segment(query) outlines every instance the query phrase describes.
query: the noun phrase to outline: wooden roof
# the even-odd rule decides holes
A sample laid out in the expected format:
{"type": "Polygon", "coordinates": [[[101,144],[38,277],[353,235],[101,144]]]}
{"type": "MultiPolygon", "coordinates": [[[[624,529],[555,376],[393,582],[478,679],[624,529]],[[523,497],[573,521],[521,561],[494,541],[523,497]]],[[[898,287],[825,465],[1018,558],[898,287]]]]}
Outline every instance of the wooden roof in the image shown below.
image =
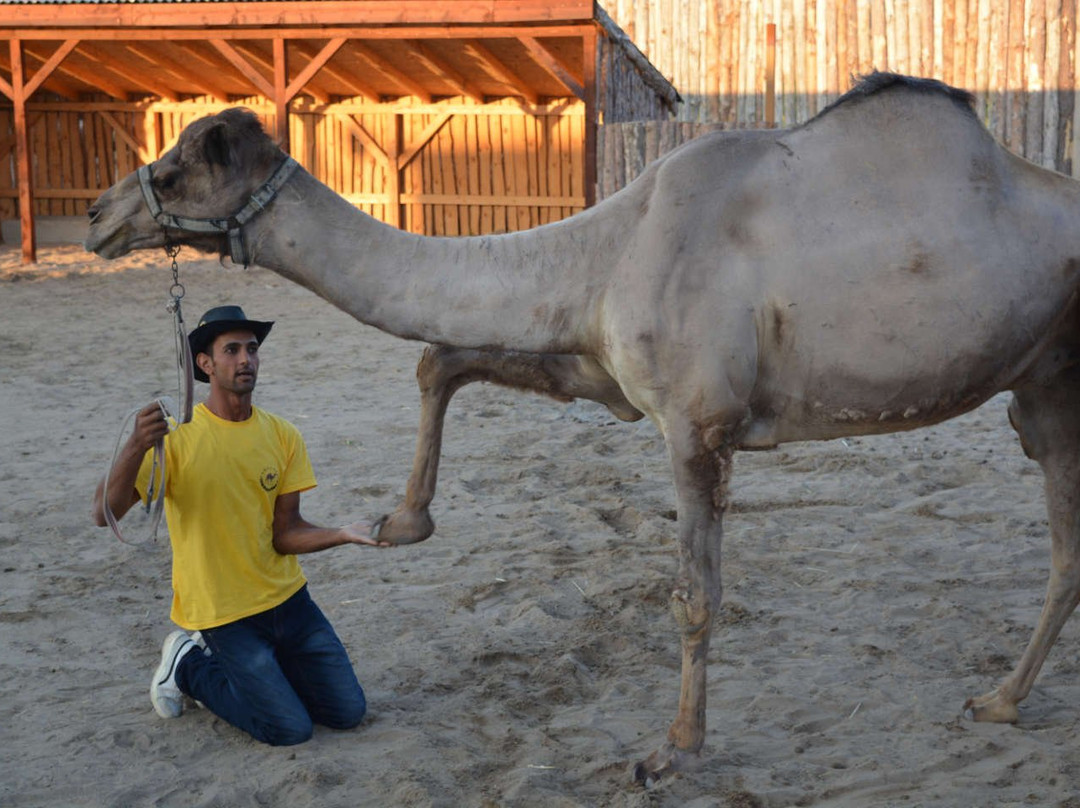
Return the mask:
{"type": "MultiPolygon", "coordinates": [[[[377,103],[408,96],[426,103],[437,97],[464,96],[479,101],[516,96],[536,105],[545,99],[586,96],[585,35],[594,30],[628,42],[593,0],[216,0],[209,2],[65,2],[0,2],[0,39],[20,40],[29,90],[50,92],[73,101],[100,92],[121,101],[151,95],[172,100],[205,95],[222,101],[259,94],[273,99],[284,90],[288,101],[302,93],[324,103],[339,97],[361,97],[377,103]]],[[[675,91],[638,52],[631,54],[661,95],[676,103],[675,91]]],[[[12,59],[9,47],[0,49],[0,90],[11,97],[12,59]]]]}
{"type": "Polygon", "coordinates": [[[261,95],[274,104],[275,137],[288,150],[290,103],[304,95],[317,104],[358,97],[392,111],[399,99],[405,105],[430,104],[437,99],[465,97],[479,104],[512,97],[536,108],[555,99],[578,98],[585,106],[585,204],[595,201],[596,128],[603,115],[597,84],[599,43],[603,38],[641,78],[643,86],[673,112],[680,99],[673,86],[663,78],[593,0],[129,0],[123,3],[90,0],[0,1],[0,72],[0,96],[7,96],[14,108],[16,171],[24,262],[35,261],[32,191],[27,109],[36,94],[51,93],[75,103],[106,95],[125,104],[155,97],[177,102],[208,96],[224,104],[261,95]]]}

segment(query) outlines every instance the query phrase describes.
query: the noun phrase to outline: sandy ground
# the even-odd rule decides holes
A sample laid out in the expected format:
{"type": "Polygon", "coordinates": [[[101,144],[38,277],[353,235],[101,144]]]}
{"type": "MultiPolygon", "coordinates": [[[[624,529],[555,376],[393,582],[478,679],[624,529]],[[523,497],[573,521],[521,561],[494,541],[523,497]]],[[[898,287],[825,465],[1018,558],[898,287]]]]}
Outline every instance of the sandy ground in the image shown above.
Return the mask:
{"type": "MultiPolygon", "coordinates": [[[[320,729],[305,746],[277,749],[260,745],[202,709],[165,722],[153,714],[146,689],[170,620],[168,543],[126,546],[89,522],[89,499],[127,410],[174,387],[165,259],[154,252],[107,264],[73,247],[42,248],[38,267],[25,272],[10,244],[0,254],[0,806],[448,806],[963,806],[1080,806],[1080,619],[1067,626],[1015,726],[973,725],[959,717],[964,699],[990,689],[1018,657],[1038,616],[1049,560],[1040,471],[1024,457],[1006,421],[1004,396],[938,429],[875,438],[800,445],[738,457],[725,550],[725,602],[711,659],[707,738],[701,767],[646,791],[631,784],[627,770],[659,743],[676,708],[679,654],[666,600],[677,569],[673,494],[661,439],[651,423],[617,424],[591,403],[563,404],[479,384],[462,390],[451,407],[433,539],[406,549],[341,548],[304,559],[312,590],[349,648],[372,708],[361,729],[345,733],[320,729]]],[[[260,269],[245,270],[180,255],[189,321],[214,304],[240,302],[251,316],[278,321],[264,351],[258,403],[297,422],[306,436],[321,484],[303,499],[310,520],[335,524],[389,512],[401,498],[411,461],[417,414],[414,368],[422,348],[360,325],[306,291],[260,269]]]]}

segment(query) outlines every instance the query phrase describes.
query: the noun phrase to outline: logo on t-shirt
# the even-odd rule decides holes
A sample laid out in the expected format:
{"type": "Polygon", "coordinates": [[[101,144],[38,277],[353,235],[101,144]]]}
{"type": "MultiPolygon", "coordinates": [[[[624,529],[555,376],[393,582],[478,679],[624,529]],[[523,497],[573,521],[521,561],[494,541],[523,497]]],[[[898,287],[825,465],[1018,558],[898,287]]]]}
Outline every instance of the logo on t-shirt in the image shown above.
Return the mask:
{"type": "Polygon", "coordinates": [[[274,490],[278,486],[279,480],[279,473],[277,469],[271,467],[267,467],[262,472],[260,476],[260,485],[265,491],[270,492],[274,490]]]}

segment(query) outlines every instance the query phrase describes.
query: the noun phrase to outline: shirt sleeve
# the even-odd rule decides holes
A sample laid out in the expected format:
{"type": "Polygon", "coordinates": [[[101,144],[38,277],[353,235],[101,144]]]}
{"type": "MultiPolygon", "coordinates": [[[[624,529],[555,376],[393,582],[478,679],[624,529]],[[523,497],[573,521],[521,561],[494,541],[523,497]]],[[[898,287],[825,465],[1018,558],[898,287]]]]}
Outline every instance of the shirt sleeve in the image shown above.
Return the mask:
{"type": "Polygon", "coordinates": [[[294,426],[289,430],[288,443],[288,464],[284,472],[279,494],[284,494],[307,490],[315,487],[317,483],[316,479],[303,438],[294,426]]]}
{"type": "Polygon", "coordinates": [[[148,491],[153,462],[154,449],[150,448],[145,454],[142,460],[136,479],[135,486],[140,498],[144,504],[147,500],[148,491]]]}

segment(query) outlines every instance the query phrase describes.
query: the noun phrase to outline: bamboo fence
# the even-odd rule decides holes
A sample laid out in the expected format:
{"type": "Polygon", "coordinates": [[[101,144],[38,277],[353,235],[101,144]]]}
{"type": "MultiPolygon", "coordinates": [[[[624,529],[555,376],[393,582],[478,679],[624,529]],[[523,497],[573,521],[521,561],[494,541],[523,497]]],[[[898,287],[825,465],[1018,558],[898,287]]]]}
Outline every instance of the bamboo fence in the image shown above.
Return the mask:
{"type": "MultiPolygon", "coordinates": [[[[719,123],[734,127],[762,127],[768,118],[765,90],[769,57],[766,33],[769,23],[776,25],[774,121],[781,127],[806,121],[849,88],[855,75],[886,70],[938,79],[976,94],[979,115],[998,139],[1015,152],[1039,164],[1075,175],[1080,173],[1080,148],[1074,133],[1080,126],[1080,110],[1075,102],[1079,45],[1076,34],[1078,0],[603,0],[604,8],[664,76],[671,80],[684,99],[678,118],[680,122],[719,123]]],[[[644,126],[640,138],[649,137],[644,126]]]]}

